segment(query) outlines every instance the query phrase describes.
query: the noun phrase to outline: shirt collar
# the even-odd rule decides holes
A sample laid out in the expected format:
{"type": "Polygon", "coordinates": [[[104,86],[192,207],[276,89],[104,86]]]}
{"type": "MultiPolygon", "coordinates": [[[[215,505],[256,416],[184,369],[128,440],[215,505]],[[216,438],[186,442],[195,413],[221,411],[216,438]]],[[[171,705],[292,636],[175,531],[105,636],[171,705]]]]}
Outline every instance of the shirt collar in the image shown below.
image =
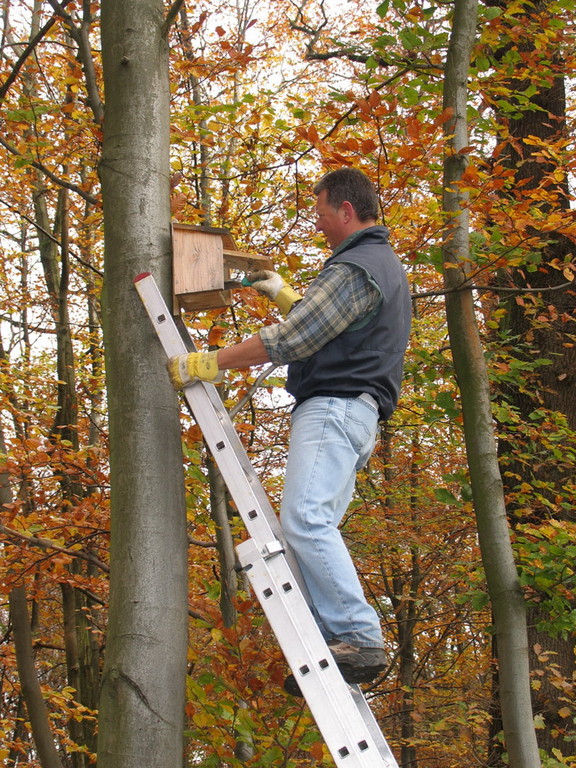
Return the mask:
{"type": "Polygon", "coordinates": [[[376,229],[382,229],[381,225],[375,225],[373,226],[364,228],[353,233],[338,245],[333,251],[330,258],[331,258],[348,249],[364,236],[367,232],[376,229]]]}

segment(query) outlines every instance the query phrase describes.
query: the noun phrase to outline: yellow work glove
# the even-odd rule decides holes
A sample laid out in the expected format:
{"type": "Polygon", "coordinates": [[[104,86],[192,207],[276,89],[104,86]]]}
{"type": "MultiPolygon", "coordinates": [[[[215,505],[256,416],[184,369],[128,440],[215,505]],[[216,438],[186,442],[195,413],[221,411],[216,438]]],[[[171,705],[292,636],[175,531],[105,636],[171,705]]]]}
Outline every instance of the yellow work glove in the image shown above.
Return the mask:
{"type": "Polygon", "coordinates": [[[217,362],[217,350],[209,352],[197,352],[178,355],[169,359],[167,366],[171,382],[175,389],[180,389],[193,382],[198,380],[209,381],[215,383],[221,383],[224,374],[219,370],[217,362]]]}
{"type": "Polygon", "coordinates": [[[272,271],[266,270],[262,270],[248,274],[247,278],[252,287],[275,302],[284,316],[288,315],[294,304],[303,298],[278,274],[272,271]]]}

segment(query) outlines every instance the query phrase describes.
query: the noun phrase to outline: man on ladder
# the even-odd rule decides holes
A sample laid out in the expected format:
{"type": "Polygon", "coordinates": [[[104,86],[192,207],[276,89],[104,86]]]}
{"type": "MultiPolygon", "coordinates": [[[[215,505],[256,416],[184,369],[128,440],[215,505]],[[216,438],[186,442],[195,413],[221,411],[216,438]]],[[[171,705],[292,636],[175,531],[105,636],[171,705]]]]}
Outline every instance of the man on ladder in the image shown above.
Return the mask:
{"type": "MultiPolygon", "coordinates": [[[[173,385],[179,389],[196,379],[217,382],[224,371],[268,363],[288,364],[287,390],[295,398],[280,520],[285,537],[295,554],[312,602],[311,610],[345,680],[350,683],[369,683],[387,664],[378,614],[365,598],[357,573],[338,527],[351,500],[357,471],[365,465],[375,445],[379,419],[388,420],[397,403],[411,320],[410,292],[402,265],[388,243],[388,229],[376,224],[379,200],[369,179],[359,169],[343,168],[326,174],[316,186],[316,230],[323,233],[333,252],[302,298],[276,272],[262,271],[247,276],[254,288],[275,302],[286,320],[261,329],[259,333],[236,345],[214,351],[176,355],[167,364],[173,385]]],[[[288,691],[297,694],[299,689],[291,675],[285,684],[288,691]]]]}

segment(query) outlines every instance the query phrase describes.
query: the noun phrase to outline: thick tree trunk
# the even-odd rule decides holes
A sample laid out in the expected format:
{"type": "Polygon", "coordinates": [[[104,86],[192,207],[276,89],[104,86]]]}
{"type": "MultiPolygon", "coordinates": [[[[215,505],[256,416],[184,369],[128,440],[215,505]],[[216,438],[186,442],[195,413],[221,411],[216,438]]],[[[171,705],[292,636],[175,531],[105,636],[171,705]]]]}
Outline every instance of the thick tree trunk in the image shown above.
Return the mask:
{"type": "Polygon", "coordinates": [[[153,273],[168,302],[171,294],[169,175],[169,106],[168,47],[165,35],[162,0],[104,0],[102,7],[102,40],[106,109],[101,175],[104,209],[105,245],[105,270],[103,309],[110,435],[111,493],[111,587],[108,639],[100,705],[98,765],[104,768],[181,768],[183,747],[183,712],[186,666],[187,588],[187,548],[183,468],[177,400],[166,373],[166,359],[132,282],[143,270],[153,273]]]}
{"type": "MultiPolygon", "coordinates": [[[[511,342],[510,354],[531,364],[539,358],[550,360],[516,385],[510,381],[500,384],[500,391],[526,429],[526,435],[501,423],[500,453],[505,491],[511,502],[507,505],[512,526],[527,523],[536,527],[552,518],[569,526],[574,524],[574,508],[568,495],[575,472],[571,461],[556,460],[549,447],[551,441],[570,451],[575,443],[566,435],[555,437],[552,419],[539,420],[538,414],[561,413],[571,431],[576,430],[576,347],[573,342],[576,331],[576,293],[560,267],[573,261],[574,241],[569,237],[572,218],[569,187],[561,152],[569,137],[566,109],[566,66],[554,31],[559,29],[556,11],[547,0],[517,6],[502,26],[502,34],[492,54],[499,61],[512,46],[520,59],[516,68],[497,78],[497,87],[506,88],[511,95],[522,94],[530,82],[537,86],[528,103],[521,105],[513,116],[501,111],[496,116],[509,140],[497,161],[515,172],[508,205],[522,205],[529,197],[531,210],[540,210],[540,222],[552,216],[557,223],[554,231],[540,227],[538,218],[526,230],[526,237],[532,238],[531,258],[540,255],[538,269],[529,272],[524,264],[501,273],[498,284],[541,291],[525,302],[515,295],[499,297],[499,309],[505,308],[497,343],[508,334],[511,342]],[[551,34],[537,38],[524,33],[518,41],[518,29],[545,29],[552,19],[551,34]],[[519,487],[534,488],[529,501],[514,502],[519,487]],[[535,460],[525,460],[527,445],[535,460]],[[539,302],[538,312],[534,312],[534,301],[539,302]]],[[[565,757],[573,755],[574,719],[558,714],[573,698],[568,690],[576,672],[573,633],[552,637],[542,627],[549,618],[537,600],[528,609],[528,632],[531,666],[537,673],[538,686],[533,689],[533,707],[543,722],[538,734],[539,746],[550,755],[554,749],[565,757]]],[[[488,4],[513,9],[510,0],[488,0],[488,4]]],[[[491,765],[503,765],[496,755],[491,765]]],[[[576,603],[566,606],[567,616],[576,603]]]]}
{"type": "Polygon", "coordinates": [[[540,763],[531,710],[526,612],[511,545],[492,418],[488,376],[474,311],[472,292],[459,289],[466,280],[466,264],[470,263],[467,198],[458,188],[466,163],[465,149],[469,144],[466,118],[468,69],[475,32],[478,0],[461,0],[455,7],[445,72],[444,91],[444,107],[452,112],[445,125],[447,144],[444,168],[444,209],[448,218],[443,249],[445,272],[447,319],[453,357],[462,403],[465,439],[481,552],[493,609],[500,678],[500,697],[506,747],[511,768],[539,768],[540,763]]]}

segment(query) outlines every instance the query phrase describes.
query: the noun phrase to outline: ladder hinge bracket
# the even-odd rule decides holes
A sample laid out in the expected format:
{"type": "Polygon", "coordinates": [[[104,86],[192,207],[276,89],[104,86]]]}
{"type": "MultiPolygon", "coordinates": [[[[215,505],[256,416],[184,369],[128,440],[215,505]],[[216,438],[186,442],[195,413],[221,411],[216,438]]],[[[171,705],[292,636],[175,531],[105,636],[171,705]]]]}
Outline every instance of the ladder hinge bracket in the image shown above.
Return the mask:
{"type": "Polygon", "coordinates": [[[261,554],[264,560],[267,560],[280,554],[285,554],[285,549],[283,545],[279,540],[275,539],[275,540],[265,545],[264,546],[261,551],[261,554]]]}

